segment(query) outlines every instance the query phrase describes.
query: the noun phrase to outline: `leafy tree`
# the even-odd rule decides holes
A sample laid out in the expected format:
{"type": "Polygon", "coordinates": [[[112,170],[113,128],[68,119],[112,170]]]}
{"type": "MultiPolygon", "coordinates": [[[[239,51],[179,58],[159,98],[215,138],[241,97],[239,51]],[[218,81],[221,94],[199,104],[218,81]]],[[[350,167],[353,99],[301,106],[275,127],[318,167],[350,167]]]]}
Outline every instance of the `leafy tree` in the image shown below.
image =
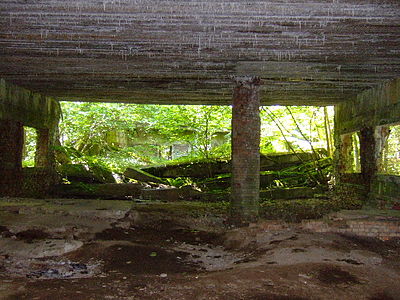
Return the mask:
{"type": "Polygon", "coordinates": [[[385,147],[383,151],[381,172],[384,173],[394,175],[400,175],[400,146],[399,148],[400,142],[400,124],[395,126],[390,126],[389,134],[386,140],[385,147]]]}
{"type": "MultiPolygon", "coordinates": [[[[73,162],[94,161],[105,164],[114,169],[122,169],[129,165],[138,165],[160,163],[164,163],[172,158],[171,150],[174,145],[183,144],[190,146],[186,157],[178,158],[179,161],[185,160],[229,158],[230,154],[231,106],[171,105],[143,105],[127,104],[62,102],[63,119],[60,125],[60,137],[63,151],[71,157],[73,162]],[[224,136],[223,141],[216,147],[216,136],[224,136]]],[[[272,106],[261,109],[262,130],[261,135],[261,151],[267,153],[287,151],[308,151],[314,148],[327,148],[332,151],[331,133],[332,119],[332,108],[308,107],[289,107],[272,106]]]]}
{"type": "MultiPolygon", "coordinates": [[[[203,159],[209,159],[214,156],[212,145],[213,135],[221,131],[230,132],[230,117],[231,111],[230,107],[194,106],[173,106],[120,104],[100,103],[82,103],[62,102],[64,116],[60,129],[63,145],[74,149],[86,156],[102,156],[103,160],[124,162],[123,164],[159,162],[164,151],[175,143],[185,143],[190,145],[192,150],[191,156],[203,159]],[[146,140],[144,144],[131,147],[126,147],[122,149],[119,145],[108,138],[111,132],[122,132],[134,141],[139,135],[146,140]]],[[[225,147],[225,155],[230,148],[225,147]]],[[[219,151],[218,155],[223,155],[219,151]]]]}
{"type": "Polygon", "coordinates": [[[333,107],[315,107],[293,106],[289,107],[273,106],[268,107],[263,107],[261,111],[262,128],[261,135],[261,149],[263,152],[302,151],[300,150],[308,151],[319,148],[327,149],[327,141],[329,141],[329,150],[328,154],[332,155],[332,134],[331,136],[333,121],[333,107]]]}

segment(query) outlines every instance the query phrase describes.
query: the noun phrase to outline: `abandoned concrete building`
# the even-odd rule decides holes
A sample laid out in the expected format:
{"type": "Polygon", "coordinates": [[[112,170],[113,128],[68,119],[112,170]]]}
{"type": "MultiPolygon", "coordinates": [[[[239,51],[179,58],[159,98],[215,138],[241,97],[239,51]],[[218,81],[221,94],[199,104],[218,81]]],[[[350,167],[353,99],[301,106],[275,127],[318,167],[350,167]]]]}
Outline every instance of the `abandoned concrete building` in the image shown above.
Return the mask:
{"type": "MultiPolygon", "coordinates": [[[[51,273],[18,273],[6,250],[18,237],[18,230],[11,231],[11,214],[23,215],[32,206],[37,207],[36,215],[42,214],[40,207],[49,205],[48,195],[58,180],[54,150],[61,114],[60,101],[114,102],[144,104],[183,104],[232,105],[232,173],[229,223],[239,226],[252,225],[230,233],[223,244],[235,248],[238,243],[250,253],[251,238],[264,233],[267,237],[255,241],[261,244],[276,238],[282,245],[292,238],[288,232],[309,237],[285,223],[258,222],[260,174],[260,106],[278,105],[335,106],[334,141],[335,192],[345,199],[347,195],[357,193],[363,200],[364,207],[395,214],[400,205],[400,175],[384,174],[381,156],[390,128],[400,124],[400,2],[396,0],[373,0],[215,1],[88,0],[84,1],[38,0],[34,1],[2,0],[0,6],[0,194],[3,209],[0,215],[0,298],[9,299],[332,299],[399,299],[400,291],[396,284],[400,279],[399,254],[391,248],[391,254],[364,255],[365,248],[358,248],[342,259],[337,252],[326,257],[308,244],[312,258],[299,262],[311,264],[297,272],[296,257],[306,250],[295,248],[285,254],[286,248],[275,249],[274,259],[268,258],[261,266],[238,267],[259,258],[242,257],[220,269],[208,262],[200,275],[184,268],[174,268],[146,273],[146,266],[139,267],[134,260],[142,261],[153,271],[152,260],[161,259],[164,249],[139,256],[141,247],[130,253],[128,242],[103,245],[109,256],[122,249],[127,265],[134,265],[141,270],[134,278],[124,273],[126,265],[113,275],[92,271],[89,262],[70,264],[76,270],[83,267],[89,276],[68,277],[73,281],[65,282],[52,273],[56,279],[36,283],[51,273]],[[34,169],[21,168],[25,125],[37,129],[37,148],[34,169]],[[360,167],[357,172],[351,169],[351,149],[355,133],[359,137],[360,167]],[[44,195],[24,206],[23,197],[31,197],[33,187],[44,195]],[[283,268],[291,264],[297,277],[293,279],[283,268]],[[331,286],[328,280],[336,280],[345,274],[349,276],[331,286]],[[384,272],[376,261],[387,263],[384,272]],[[74,279],[87,280],[82,286],[74,279]],[[326,273],[328,261],[334,261],[326,273]],[[204,269],[214,271],[210,276],[204,269]],[[13,198],[21,202],[11,204],[13,198]],[[134,284],[123,284],[126,279],[134,284]]],[[[373,219],[347,219],[342,214],[337,227],[316,220],[302,223],[302,229],[324,234],[363,232],[365,236],[388,240],[400,238],[400,216],[383,217],[379,214],[373,219]]],[[[131,235],[127,219],[143,222],[126,202],[105,201],[93,210],[101,220],[105,204],[115,216],[107,219],[107,226],[98,225],[97,237],[119,221],[127,236],[131,235]]],[[[75,234],[65,237],[59,232],[56,241],[69,240],[69,246],[62,244],[64,254],[73,250],[93,254],[98,250],[88,250],[86,242],[79,244],[75,234]]],[[[65,207],[75,205],[67,199],[53,201],[51,211],[55,215],[65,207]]],[[[62,225],[80,232],[81,219],[62,225]]],[[[215,260],[239,254],[221,254],[213,248],[215,260]]],[[[202,254],[196,245],[203,241],[201,236],[195,239],[196,256],[202,254]]],[[[388,246],[381,241],[374,241],[381,252],[388,246]]],[[[19,229],[27,231],[28,223],[18,223],[19,229]]],[[[84,210],[82,202],[76,206],[84,210]]]]}

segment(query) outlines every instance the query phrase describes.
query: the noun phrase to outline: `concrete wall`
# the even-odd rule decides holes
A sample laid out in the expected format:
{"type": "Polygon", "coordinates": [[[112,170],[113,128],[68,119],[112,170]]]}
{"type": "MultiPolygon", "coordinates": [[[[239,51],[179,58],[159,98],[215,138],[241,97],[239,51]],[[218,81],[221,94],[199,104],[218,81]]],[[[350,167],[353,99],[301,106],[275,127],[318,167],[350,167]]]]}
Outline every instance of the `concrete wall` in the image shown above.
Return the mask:
{"type": "Polygon", "coordinates": [[[0,79],[0,120],[12,120],[20,122],[25,126],[33,127],[38,129],[47,128],[52,128],[57,125],[61,114],[61,109],[59,103],[55,100],[14,85],[7,82],[3,79],[0,79]]]}
{"type": "Polygon", "coordinates": [[[353,101],[344,102],[336,106],[335,107],[335,124],[337,132],[341,134],[348,133],[359,130],[366,127],[374,127],[384,125],[392,124],[400,121],[400,78],[399,78],[382,85],[377,88],[365,91],[357,96],[357,98],[353,101]]]}
{"type": "Polygon", "coordinates": [[[386,219],[380,220],[376,218],[364,218],[362,219],[352,219],[333,222],[332,221],[328,222],[324,220],[303,220],[301,228],[303,229],[321,233],[330,232],[372,238],[377,238],[383,240],[397,239],[400,238],[400,222],[394,218],[394,220],[386,219]]]}
{"type": "Polygon", "coordinates": [[[378,130],[382,126],[394,124],[400,122],[400,79],[395,79],[376,88],[365,91],[357,96],[356,100],[343,103],[335,106],[335,132],[336,156],[338,175],[338,183],[342,188],[347,186],[352,189],[355,184],[361,186],[364,191],[364,198],[369,200],[370,205],[390,208],[396,203],[400,202],[400,176],[391,176],[383,174],[379,174],[379,165],[378,160],[380,156],[381,146],[381,134],[382,130],[378,130]],[[343,177],[343,167],[340,162],[345,160],[344,153],[346,153],[341,137],[342,135],[360,130],[360,140],[361,150],[362,170],[361,174],[347,174],[343,177]]]}
{"type": "Polygon", "coordinates": [[[54,169],[55,163],[53,146],[56,138],[57,128],[61,113],[61,109],[57,100],[35,93],[9,83],[0,78],[0,196],[33,196],[32,191],[35,190],[36,195],[46,194],[49,185],[58,180],[54,169]],[[22,126],[28,126],[37,129],[38,134],[37,143],[37,148],[35,160],[37,168],[28,173],[24,172],[22,168],[22,154],[24,130],[22,126]]]}

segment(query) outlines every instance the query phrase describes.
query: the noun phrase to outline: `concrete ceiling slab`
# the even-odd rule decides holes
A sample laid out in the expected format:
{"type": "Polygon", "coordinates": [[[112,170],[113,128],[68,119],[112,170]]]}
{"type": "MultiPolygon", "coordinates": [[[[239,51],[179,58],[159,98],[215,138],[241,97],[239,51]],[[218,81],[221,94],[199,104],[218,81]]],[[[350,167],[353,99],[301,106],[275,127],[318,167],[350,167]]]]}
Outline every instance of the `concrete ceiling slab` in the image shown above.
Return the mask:
{"type": "Polygon", "coordinates": [[[239,75],[257,75],[263,79],[262,91],[262,104],[307,105],[329,105],[351,99],[358,93],[382,82],[400,76],[400,0],[271,0],[261,1],[221,0],[40,0],[1,0],[0,5],[0,77],[37,92],[63,100],[97,101],[172,104],[231,104],[231,77],[239,75]]]}

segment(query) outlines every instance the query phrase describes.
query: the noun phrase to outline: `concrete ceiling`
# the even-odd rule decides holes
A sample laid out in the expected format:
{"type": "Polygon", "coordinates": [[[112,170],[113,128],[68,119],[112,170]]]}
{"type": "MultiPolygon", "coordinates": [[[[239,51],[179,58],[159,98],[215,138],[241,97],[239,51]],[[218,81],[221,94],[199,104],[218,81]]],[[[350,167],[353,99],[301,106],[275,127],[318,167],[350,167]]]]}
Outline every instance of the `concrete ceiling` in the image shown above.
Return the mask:
{"type": "Polygon", "coordinates": [[[272,0],[262,1],[218,0],[0,0],[0,77],[35,91],[64,100],[104,101],[169,104],[229,104],[231,100],[232,75],[257,75],[263,79],[262,92],[262,104],[330,105],[350,99],[363,90],[375,86],[385,80],[400,76],[400,0],[272,0]]]}

